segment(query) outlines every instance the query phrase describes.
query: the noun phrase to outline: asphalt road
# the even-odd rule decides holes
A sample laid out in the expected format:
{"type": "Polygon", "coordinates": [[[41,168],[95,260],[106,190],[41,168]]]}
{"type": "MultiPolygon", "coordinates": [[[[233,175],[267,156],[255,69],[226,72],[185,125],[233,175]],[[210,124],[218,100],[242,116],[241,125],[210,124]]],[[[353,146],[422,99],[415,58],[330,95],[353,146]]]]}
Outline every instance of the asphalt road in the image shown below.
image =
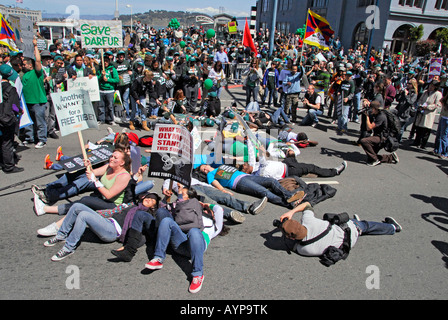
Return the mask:
{"type": "MultiPolygon", "coordinates": [[[[46,239],[37,236],[36,230],[57,220],[58,216],[49,214],[38,217],[33,213],[33,195],[30,189],[32,184],[44,184],[56,180],[56,173],[28,182],[21,182],[50,172],[42,170],[45,154],[50,153],[52,160],[58,146],[62,144],[64,155],[81,154],[77,135],[64,136],[58,140],[49,139],[45,149],[20,148],[21,161],[19,165],[26,169],[23,173],[8,176],[0,171],[0,188],[16,185],[0,192],[1,209],[0,258],[0,299],[61,300],[108,300],[113,299],[146,300],[210,300],[214,301],[265,300],[409,300],[446,299],[448,295],[447,277],[448,259],[448,209],[447,186],[448,162],[437,158],[424,151],[409,146],[410,142],[406,141],[398,152],[400,164],[366,167],[363,149],[355,145],[359,125],[350,122],[348,135],[337,136],[334,125],[327,118],[323,118],[318,128],[296,126],[295,130],[304,131],[310,139],[319,141],[318,147],[302,149],[301,161],[325,167],[335,167],[344,160],[348,162],[348,168],[343,174],[330,180],[335,181],[336,196],[315,206],[316,214],[321,217],[326,213],[346,212],[351,215],[358,214],[362,219],[380,221],[387,216],[394,216],[404,228],[402,232],[392,236],[362,236],[347,259],[329,268],[323,267],[317,258],[306,258],[293,253],[288,255],[279,233],[273,233],[272,221],[284,213],[286,209],[271,204],[258,216],[249,215],[242,225],[230,225],[230,234],[213,239],[204,257],[204,284],[201,291],[194,295],[188,293],[189,261],[175,255],[169,255],[162,270],[150,272],[143,267],[152,256],[152,247],[141,247],[131,263],[116,263],[110,250],[121,246],[117,243],[103,244],[91,233],[87,232],[75,254],[60,262],[52,262],[49,258],[59,250],[59,245],[49,249],[42,245],[46,239]]],[[[235,99],[241,102],[245,95],[241,88],[236,88],[222,94],[223,105],[227,106],[235,99]]],[[[102,125],[99,130],[87,130],[83,132],[85,140],[95,141],[107,134],[107,126],[102,125]]],[[[160,191],[162,180],[155,179],[155,191],[160,191]]],[[[256,199],[237,193],[238,198],[251,201],[256,199]]],[[[435,141],[432,134],[429,146],[435,141]]],[[[141,137],[145,133],[136,131],[141,137]]],[[[322,181],[326,179],[307,179],[322,181]]]]}

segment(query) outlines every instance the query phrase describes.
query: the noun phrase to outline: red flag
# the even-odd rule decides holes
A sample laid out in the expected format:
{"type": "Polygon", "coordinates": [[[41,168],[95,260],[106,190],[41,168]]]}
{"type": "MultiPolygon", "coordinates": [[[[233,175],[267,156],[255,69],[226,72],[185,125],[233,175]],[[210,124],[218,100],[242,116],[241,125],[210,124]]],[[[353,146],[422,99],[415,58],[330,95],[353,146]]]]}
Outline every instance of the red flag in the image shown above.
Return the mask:
{"type": "Polygon", "coordinates": [[[258,53],[253,40],[247,20],[247,17],[245,27],[243,38],[243,45],[250,48],[252,52],[254,52],[256,57],[258,54],[258,53]]]}

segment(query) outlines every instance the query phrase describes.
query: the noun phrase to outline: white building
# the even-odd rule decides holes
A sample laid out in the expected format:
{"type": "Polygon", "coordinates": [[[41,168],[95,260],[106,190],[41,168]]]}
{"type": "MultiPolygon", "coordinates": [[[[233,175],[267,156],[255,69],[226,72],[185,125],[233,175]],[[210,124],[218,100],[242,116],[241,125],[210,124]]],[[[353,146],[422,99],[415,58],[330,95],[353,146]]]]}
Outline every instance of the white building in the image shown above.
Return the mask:
{"type": "MultiPolygon", "coordinates": [[[[277,30],[287,33],[293,33],[306,23],[308,9],[322,16],[328,20],[337,37],[339,37],[344,48],[352,47],[359,41],[365,45],[368,41],[372,33],[372,45],[376,48],[388,46],[395,53],[409,49],[411,44],[408,38],[410,28],[423,24],[424,30],[424,37],[420,40],[435,39],[436,31],[448,27],[448,0],[378,0],[331,0],[277,0],[278,6],[276,24],[277,30]],[[374,14],[377,18],[377,29],[369,29],[374,14]],[[375,13],[371,8],[378,2],[378,9],[375,13]]],[[[261,27],[271,29],[274,0],[257,0],[257,30],[261,27]]]]}
{"type": "Polygon", "coordinates": [[[24,16],[31,20],[35,23],[42,20],[42,12],[37,10],[31,10],[18,7],[7,6],[3,5],[0,4],[0,13],[5,16],[7,17],[10,15],[19,16],[24,16]]]}

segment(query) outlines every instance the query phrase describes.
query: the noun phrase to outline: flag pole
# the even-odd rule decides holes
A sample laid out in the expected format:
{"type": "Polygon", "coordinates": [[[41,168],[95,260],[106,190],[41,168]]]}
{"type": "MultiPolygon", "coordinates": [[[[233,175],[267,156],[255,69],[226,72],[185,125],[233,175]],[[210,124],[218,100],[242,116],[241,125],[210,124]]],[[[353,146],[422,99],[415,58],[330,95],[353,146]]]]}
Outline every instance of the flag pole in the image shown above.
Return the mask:
{"type": "Polygon", "coordinates": [[[308,23],[310,10],[308,9],[306,21],[305,26],[305,32],[303,36],[303,40],[301,41],[303,41],[301,53],[299,63],[299,67],[301,63],[302,63],[303,53],[304,50],[306,45],[304,41],[305,39],[306,32],[308,23]]]}

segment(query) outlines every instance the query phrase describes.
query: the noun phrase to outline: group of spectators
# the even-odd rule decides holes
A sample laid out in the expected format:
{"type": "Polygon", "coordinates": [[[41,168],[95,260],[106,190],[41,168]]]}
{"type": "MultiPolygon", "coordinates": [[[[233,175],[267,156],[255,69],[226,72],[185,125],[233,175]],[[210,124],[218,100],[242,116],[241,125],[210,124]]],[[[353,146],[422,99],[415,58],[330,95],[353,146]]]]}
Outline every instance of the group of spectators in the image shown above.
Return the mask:
{"type": "MultiPolygon", "coordinates": [[[[189,290],[194,293],[201,289],[203,281],[203,255],[213,237],[227,233],[223,219],[242,224],[246,214],[259,214],[268,202],[289,209],[281,220],[291,220],[295,212],[304,212],[301,223],[284,223],[282,229],[287,237],[296,241],[309,240],[327,229],[327,224],[314,217],[311,207],[335,195],[335,190],[329,186],[307,185],[300,178],[308,173],[330,178],[340,174],[348,167],[346,162],[329,169],[296,161],[301,149],[316,144],[302,132],[294,132],[293,128],[310,125],[317,128],[321,118],[326,116],[337,125],[337,135],[347,134],[349,120],[360,124],[358,144],[364,148],[369,166],[399,162],[397,153],[380,156],[388,126],[383,109],[393,111],[401,122],[400,143],[407,127],[412,126],[410,137],[417,148],[426,148],[437,113],[441,111],[433,153],[445,160],[448,155],[448,116],[447,97],[442,80],[447,64],[444,56],[444,72],[429,81],[427,75],[429,56],[418,60],[384,50],[368,52],[362,44],[345,51],[335,39],[329,51],[324,51],[311,47],[300,47],[298,37],[276,36],[275,49],[270,57],[265,34],[256,36],[257,56],[242,44],[242,40],[234,36],[223,40],[207,39],[205,29],[192,27],[182,30],[146,30],[138,21],[130,36],[129,47],[101,51],[84,49],[77,42],[49,46],[48,50],[39,51],[34,39],[34,58],[24,57],[21,53],[4,56],[0,71],[2,78],[3,105],[14,95],[12,110],[16,120],[7,125],[0,122],[2,149],[2,168],[5,173],[20,172],[24,169],[16,166],[21,157],[16,152],[18,145],[44,148],[48,137],[58,139],[58,128],[50,93],[67,90],[66,80],[81,77],[98,78],[100,101],[94,103],[98,123],[111,125],[111,134],[100,142],[112,145],[115,150],[108,163],[97,167],[86,161],[86,172],[65,175],[57,182],[44,186],[33,186],[35,214],[56,213],[65,217],[37,232],[42,236],[52,236],[44,245],[50,247],[64,241],[64,246],[51,258],[55,262],[73,254],[87,226],[105,242],[119,240],[124,246],[111,252],[122,261],[131,261],[142,244],[143,235],[155,243],[155,255],[144,267],[153,270],[162,269],[168,246],[172,245],[176,252],[192,258],[193,268],[189,290]],[[201,141],[212,153],[196,155],[191,186],[187,187],[166,180],[161,195],[150,191],[154,184],[144,184],[142,173],[147,169],[148,158],[132,151],[140,145],[132,138],[138,127],[147,132],[157,122],[183,124],[195,135],[197,122],[218,128],[214,141],[201,141]],[[221,92],[231,82],[242,85],[246,92],[245,109],[241,115],[250,128],[258,131],[256,138],[237,120],[235,104],[221,112],[220,101],[221,92]],[[20,102],[22,95],[34,124],[20,129],[18,120],[23,112],[20,102]],[[67,204],[53,204],[91,190],[95,194],[67,204]],[[113,129],[117,122],[127,123],[130,132],[115,134],[113,129]],[[245,194],[260,199],[252,203],[239,200],[233,193],[245,194]],[[273,127],[281,131],[276,137],[261,135],[264,129],[268,134],[273,127]],[[306,116],[299,122],[299,109],[307,110],[306,116]],[[131,163],[141,164],[140,168],[132,172],[131,163]]],[[[365,222],[356,217],[348,224],[353,237],[352,246],[360,234],[392,234],[401,231],[401,226],[390,216],[381,223],[365,222]]],[[[298,242],[295,248],[306,255],[321,256],[329,245],[340,247],[346,240],[345,231],[335,224],[324,245],[314,246],[311,251],[304,249],[306,243],[298,242]]]]}

